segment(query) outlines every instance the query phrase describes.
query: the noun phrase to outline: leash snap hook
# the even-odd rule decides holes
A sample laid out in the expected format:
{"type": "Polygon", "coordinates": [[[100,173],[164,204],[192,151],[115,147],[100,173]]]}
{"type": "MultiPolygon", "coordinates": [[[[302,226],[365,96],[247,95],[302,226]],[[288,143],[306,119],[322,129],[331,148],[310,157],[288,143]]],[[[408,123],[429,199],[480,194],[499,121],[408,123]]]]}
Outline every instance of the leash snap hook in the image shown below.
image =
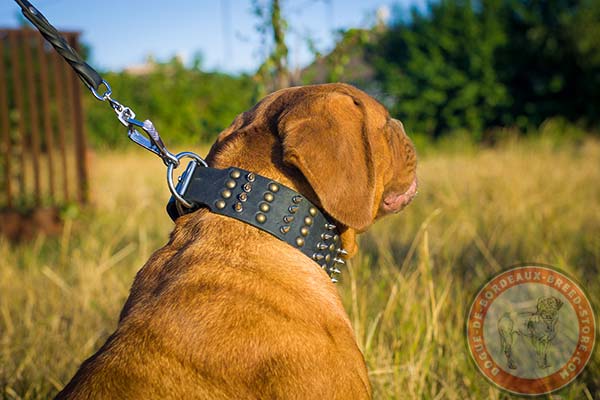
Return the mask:
{"type": "MultiPolygon", "coordinates": [[[[174,167],[179,166],[179,160],[175,155],[168,151],[161,138],[158,132],[150,120],[140,121],[131,117],[126,119],[128,126],[128,137],[137,144],[146,149],[158,155],[168,167],[169,166],[174,165],[174,167]],[[138,132],[134,127],[139,127],[146,133],[147,137],[138,132]]],[[[127,107],[124,111],[128,111],[127,107]]]]}

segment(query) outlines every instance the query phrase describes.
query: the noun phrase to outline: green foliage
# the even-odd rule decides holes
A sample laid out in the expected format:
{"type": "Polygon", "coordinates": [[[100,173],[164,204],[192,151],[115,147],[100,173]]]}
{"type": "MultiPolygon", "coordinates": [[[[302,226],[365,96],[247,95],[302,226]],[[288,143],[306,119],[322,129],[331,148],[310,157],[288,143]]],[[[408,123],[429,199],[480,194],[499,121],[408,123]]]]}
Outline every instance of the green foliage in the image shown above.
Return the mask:
{"type": "Polygon", "coordinates": [[[368,49],[369,58],[376,71],[377,80],[388,98],[393,113],[406,121],[413,130],[436,137],[458,129],[468,129],[477,140],[484,131],[497,126],[516,126],[525,131],[549,118],[560,116],[571,122],[583,121],[587,126],[600,123],[600,43],[597,39],[600,29],[600,3],[593,0],[580,1],[564,0],[539,1],[517,0],[444,0],[430,3],[425,13],[413,8],[410,18],[397,16],[394,23],[368,49]]]}
{"type": "Polygon", "coordinates": [[[494,66],[494,50],[507,39],[497,20],[498,1],[484,1],[480,8],[475,9],[469,1],[445,1],[431,4],[428,14],[421,14],[413,9],[410,22],[398,22],[382,35],[382,39],[370,48],[378,79],[387,93],[393,96],[392,113],[409,122],[411,127],[417,131],[436,136],[446,131],[463,128],[479,133],[487,122],[495,119],[494,109],[508,101],[506,88],[499,82],[494,66]]]}
{"type": "MultiPolygon", "coordinates": [[[[197,68],[186,69],[177,59],[167,63],[154,63],[147,74],[134,75],[126,72],[104,74],[105,78],[111,85],[115,99],[135,110],[138,119],[151,119],[168,145],[204,143],[212,142],[217,134],[231,123],[235,116],[251,107],[256,102],[254,85],[251,78],[244,75],[238,77],[216,72],[211,73],[202,71],[197,68]]],[[[118,147],[128,142],[126,131],[107,106],[101,105],[91,96],[85,96],[89,135],[92,145],[96,147],[118,147]]]]}

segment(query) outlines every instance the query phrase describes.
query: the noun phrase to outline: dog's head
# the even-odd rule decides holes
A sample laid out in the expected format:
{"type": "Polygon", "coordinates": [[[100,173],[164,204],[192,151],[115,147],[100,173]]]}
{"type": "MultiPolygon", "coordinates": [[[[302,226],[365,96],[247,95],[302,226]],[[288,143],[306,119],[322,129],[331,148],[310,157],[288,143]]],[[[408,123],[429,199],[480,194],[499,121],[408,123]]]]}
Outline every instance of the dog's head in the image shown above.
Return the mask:
{"type": "Polygon", "coordinates": [[[416,193],[416,153],[412,143],[405,133],[402,123],[392,118],[382,105],[364,92],[345,84],[327,84],[284,89],[269,95],[249,111],[238,116],[231,126],[220,134],[207,157],[209,165],[220,168],[234,166],[255,171],[294,188],[306,196],[337,221],[341,228],[343,244],[352,254],[356,251],[355,234],[366,230],[378,217],[399,211],[409,203],[416,193]]]}
{"type": "Polygon", "coordinates": [[[542,297],[538,299],[537,306],[537,311],[540,316],[545,319],[554,319],[562,306],[563,302],[559,299],[555,297],[552,296],[548,297],[542,297]]]}

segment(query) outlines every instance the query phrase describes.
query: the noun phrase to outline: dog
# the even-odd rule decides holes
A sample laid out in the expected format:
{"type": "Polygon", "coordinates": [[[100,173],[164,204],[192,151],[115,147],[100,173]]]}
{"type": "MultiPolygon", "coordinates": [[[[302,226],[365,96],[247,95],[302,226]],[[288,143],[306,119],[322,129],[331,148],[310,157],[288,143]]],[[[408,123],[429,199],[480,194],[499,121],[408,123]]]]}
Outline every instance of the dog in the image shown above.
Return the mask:
{"type": "Polygon", "coordinates": [[[536,311],[532,312],[525,311],[510,313],[505,313],[498,319],[498,332],[500,337],[502,350],[507,359],[507,364],[510,369],[516,369],[517,366],[512,356],[512,347],[515,335],[529,338],[536,353],[536,364],[538,368],[544,369],[550,366],[547,360],[547,349],[549,344],[556,337],[556,327],[558,320],[558,313],[563,304],[561,300],[552,296],[547,297],[540,297],[537,302],[536,311]]]}
{"type": "MultiPolygon", "coordinates": [[[[94,355],[85,361],[57,398],[62,399],[367,399],[372,396],[366,365],[337,291],[327,274],[315,261],[283,241],[249,224],[201,208],[178,218],[168,244],[156,251],[137,274],[115,331],[94,355]]],[[[234,166],[269,178],[298,192],[330,217],[338,227],[340,240],[350,259],[357,252],[356,235],[367,230],[375,220],[403,209],[416,194],[416,152],[400,121],[392,118],[381,104],[362,91],[347,84],[325,84],[283,89],[267,96],[250,110],[236,117],[232,124],[220,134],[206,157],[209,167],[222,169],[234,166]]]]}

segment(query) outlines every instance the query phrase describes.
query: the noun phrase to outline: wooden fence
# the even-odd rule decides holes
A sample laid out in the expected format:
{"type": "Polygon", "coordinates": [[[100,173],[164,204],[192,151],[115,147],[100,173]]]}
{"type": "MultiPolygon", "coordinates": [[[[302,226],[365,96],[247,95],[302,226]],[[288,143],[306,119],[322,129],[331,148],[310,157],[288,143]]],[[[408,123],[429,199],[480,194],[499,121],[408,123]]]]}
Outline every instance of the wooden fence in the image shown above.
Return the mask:
{"type": "MultiPolygon", "coordinates": [[[[88,200],[88,176],[83,111],[81,97],[82,84],[67,63],[62,60],[38,32],[30,29],[11,30],[0,28],[0,188],[0,209],[25,208],[62,205],[74,201],[85,204],[88,200]]],[[[70,45],[78,51],[78,32],[62,32],[70,45]]]]}

